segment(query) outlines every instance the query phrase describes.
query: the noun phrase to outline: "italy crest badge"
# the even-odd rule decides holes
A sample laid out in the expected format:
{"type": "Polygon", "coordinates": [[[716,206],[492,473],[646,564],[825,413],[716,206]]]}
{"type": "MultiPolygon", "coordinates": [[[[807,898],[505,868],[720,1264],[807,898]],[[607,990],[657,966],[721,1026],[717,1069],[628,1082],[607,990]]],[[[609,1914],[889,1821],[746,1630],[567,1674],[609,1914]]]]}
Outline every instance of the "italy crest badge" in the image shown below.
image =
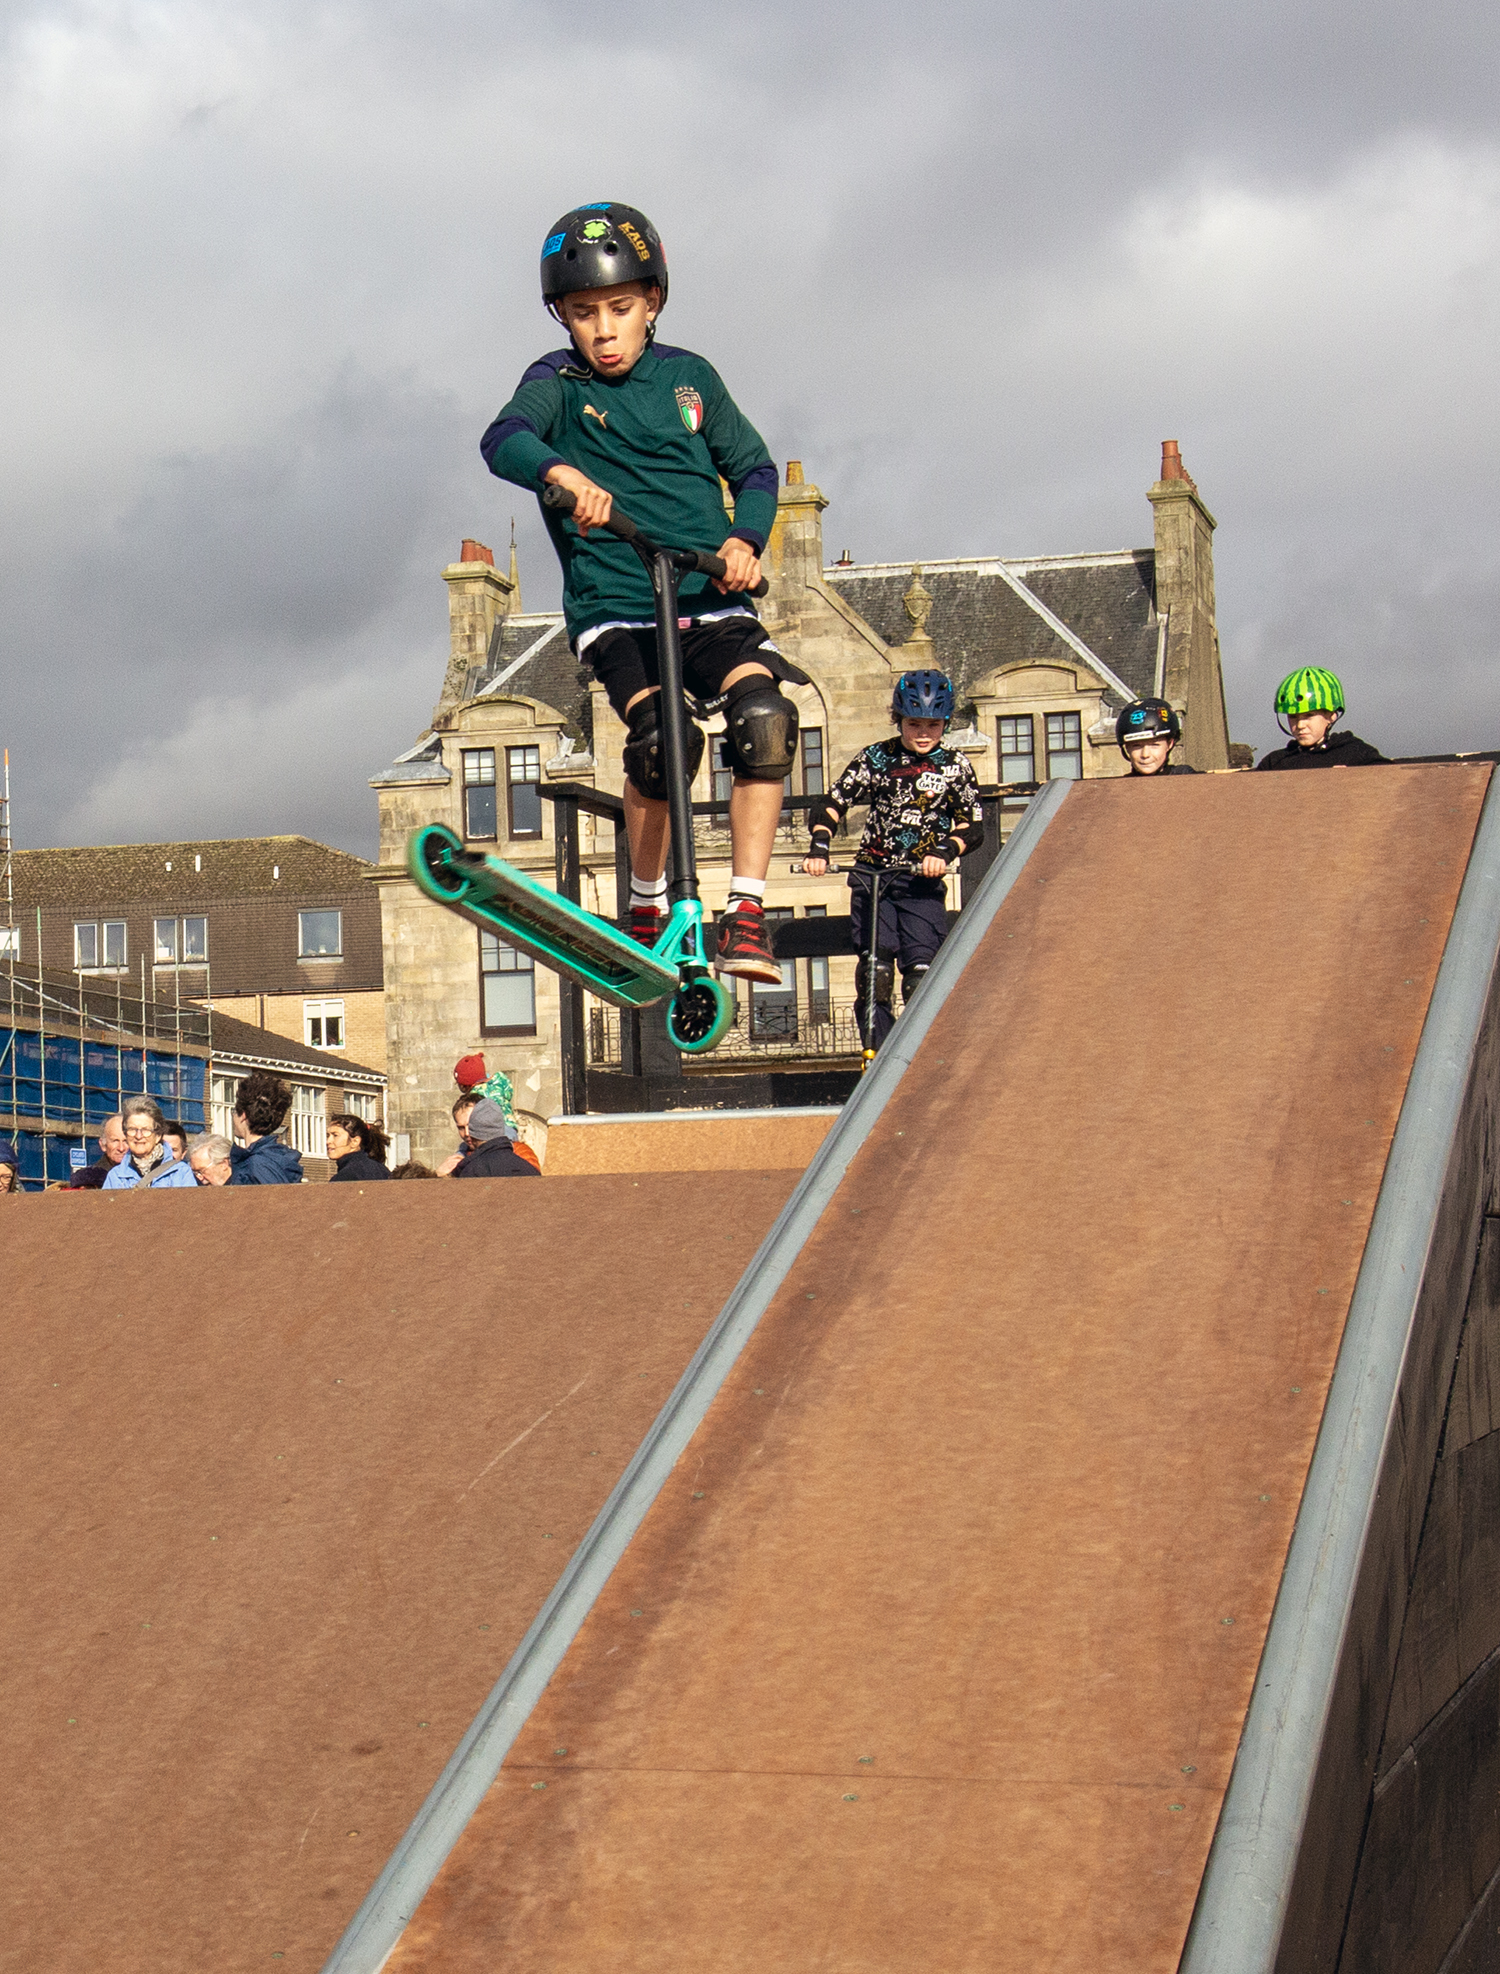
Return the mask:
{"type": "Polygon", "coordinates": [[[685,386],[678,386],[674,393],[682,420],[690,433],[696,433],[700,429],[703,415],[703,407],[701,397],[695,389],[685,386]]]}

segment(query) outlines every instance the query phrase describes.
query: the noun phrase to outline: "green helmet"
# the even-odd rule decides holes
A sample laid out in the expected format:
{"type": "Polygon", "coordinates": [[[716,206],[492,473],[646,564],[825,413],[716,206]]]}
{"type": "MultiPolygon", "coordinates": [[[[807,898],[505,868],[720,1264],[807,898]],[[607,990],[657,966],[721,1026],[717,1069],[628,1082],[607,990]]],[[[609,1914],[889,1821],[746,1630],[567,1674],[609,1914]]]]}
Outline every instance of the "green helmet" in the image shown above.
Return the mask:
{"type": "Polygon", "coordinates": [[[1296,715],[1317,712],[1337,714],[1345,710],[1344,692],[1339,678],[1332,671],[1319,667],[1309,666],[1300,668],[1287,675],[1278,687],[1275,699],[1275,710],[1280,720],[1296,715]]]}

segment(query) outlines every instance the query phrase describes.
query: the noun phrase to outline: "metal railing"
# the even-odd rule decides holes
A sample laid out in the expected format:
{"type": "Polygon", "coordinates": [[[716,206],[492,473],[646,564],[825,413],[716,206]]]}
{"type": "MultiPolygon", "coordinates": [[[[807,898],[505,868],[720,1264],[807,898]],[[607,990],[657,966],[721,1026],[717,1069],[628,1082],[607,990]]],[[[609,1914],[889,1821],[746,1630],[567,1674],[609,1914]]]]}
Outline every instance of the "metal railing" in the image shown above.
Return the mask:
{"type": "MultiPolygon", "coordinates": [[[[753,1010],[742,999],[738,1004],[734,1024],[714,1052],[715,1063],[859,1059],[862,1046],[853,1002],[831,1004],[826,1014],[810,1014],[803,1006],[753,1010]]],[[[618,1068],[622,1066],[621,1011],[595,1003],[587,1010],[586,1039],[588,1068],[618,1068]]]]}

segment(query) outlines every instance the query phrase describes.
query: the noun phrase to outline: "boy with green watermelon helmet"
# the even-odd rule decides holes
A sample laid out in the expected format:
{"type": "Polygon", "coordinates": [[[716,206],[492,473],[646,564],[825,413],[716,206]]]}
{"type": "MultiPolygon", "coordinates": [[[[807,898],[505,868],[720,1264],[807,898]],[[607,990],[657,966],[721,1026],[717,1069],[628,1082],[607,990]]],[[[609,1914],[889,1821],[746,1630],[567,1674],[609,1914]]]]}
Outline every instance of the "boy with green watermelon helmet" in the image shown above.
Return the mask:
{"type": "Polygon", "coordinates": [[[1277,689],[1275,705],[1279,726],[1291,736],[1284,748],[1270,753],[1257,763],[1257,770],[1297,769],[1385,763],[1386,759],[1374,746],[1335,725],[1346,708],[1342,682],[1330,669],[1305,665],[1287,675],[1277,689]]]}
{"type": "MultiPolygon", "coordinates": [[[[734,775],[729,814],[733,854],[728,905],[718,927],[717,970],[774,985],[783,975],[769,949],[762,903],[786,777],[796,758],[799,715],[781,685],[808,681],[772,644],[744,593],[755,587],[777,507],[778,475],[766,447],[705,358],[657,343],[654,330],[668,291],[666,256],[655,226],[636,208],[608,200],[574,208],[549,229],[541,253],[541,299],[569,334],[569,344],[532,363],[480,442],[491,472],[540,496],[549,483],[574,495],[572,516],[541,510],[564,574],[564,618],[574,654],[591,668],[625,727],[625,810],[633,879],[624,925],[643,944],[654,945],[666,921],[668,822],[655,643],[655,608],[649,574],[631,547],[604,530],[615,498],[647,537],[669,547],[714,552],[728,565],[721,581],[686,573],[679,588],[685,686],[703,706],[725,712],[724,756],[734,775]],[[735,505],[727,525],[721,479],[735,505]]],[[[704,746],[701,727],[689,724],[689,775],[695,774],[704,746]]]]}

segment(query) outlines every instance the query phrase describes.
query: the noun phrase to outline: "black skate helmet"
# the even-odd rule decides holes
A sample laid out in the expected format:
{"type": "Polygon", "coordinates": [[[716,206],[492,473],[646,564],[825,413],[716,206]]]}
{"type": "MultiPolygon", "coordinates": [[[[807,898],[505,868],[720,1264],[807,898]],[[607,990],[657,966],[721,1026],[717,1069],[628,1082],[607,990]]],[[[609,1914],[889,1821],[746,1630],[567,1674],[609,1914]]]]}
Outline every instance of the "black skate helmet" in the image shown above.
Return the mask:
{"type": "Polygon", "coordinates": [[[947,723],[953,716],[955,700],[952,684],[943,672],[931,669],[904,671],[896,681],[891,708],[892,718],[940,719],[947,723]]]}
{"type": "Polygon", "coordinates": [[[662,307],[667,300],[668,276],[664,251],[658,232],[642,212],[625,204],[605,201],[573,209],[555,223],[544,242],[540,264],[542,297],[549,310],[557,316],[557,303],[568,294],[640,280],[657,284],[662,307]]]}
{"type": "Polygon", "coordinates": [[[1166,700],[1152,697],[1138,700],[1127,706],[1119,715],[1116,722],[1116,737],[1122,753],[1126,753],[1128,742],[1166,737],[1174,744],[1181,739],[1181,723],[1177,713],[1166,700]]]}

